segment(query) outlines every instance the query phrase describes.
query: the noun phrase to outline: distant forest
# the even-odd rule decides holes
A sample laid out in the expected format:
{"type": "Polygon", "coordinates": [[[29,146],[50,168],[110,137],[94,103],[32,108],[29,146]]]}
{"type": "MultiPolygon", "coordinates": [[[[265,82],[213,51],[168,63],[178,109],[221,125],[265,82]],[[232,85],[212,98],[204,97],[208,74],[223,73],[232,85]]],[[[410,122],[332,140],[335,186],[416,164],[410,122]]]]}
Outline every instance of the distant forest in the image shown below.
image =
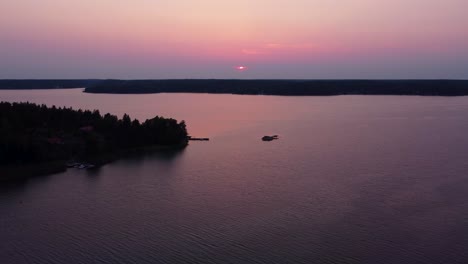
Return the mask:
{"type": "Polygon", "coordinates": [[[267,95],[299,96],[359,95],[409,95],[432,96],[461,96],[468,95],[468,80],[243,80],[235,79],[231,80],[225,79],[185,79],[163,80],[104,80],[90,79],[88,80],[0,80],[0,89],[41,89],[74,88],[86,87],[85,92],[92,93],[131,94],[164,93],[201,93],[224,94],[267,95]]]}
{"type": "Polygon", "coordinates": [[[19,90],[24,89],[54,89],[77,88],[83,88],[91,86],[96,84],[103,80],[89,79],[78,79],[74,80],[70,79],[66,80],[52,80],[54,79],[48,80],[44,79],[38,80],[24,80],[8,79],[0,80],[0,90],[5,89],[19,90]]]}
{"type": "Polygon", "coordinates": [[[468,80],[128,80],[106,80],[87,87],[84,92],[93,93],[108,93],[131,94],[158,93],[202,93],[225,94],[268,95],[299,96],[315,95],[316,96],[339,95],[421,95],[444,96],[455,96],[468,95],[468,80]]]}
{"type": "Polygon", "coordinates": [[[86,160],[103,154],[152,146],[185,146],[187,142],[187,131],[184,121],[179,122],[175,120],[156,116],[141,123],[137,120],[133,120],[126,113],[121,119],[111,114],[101,115],[98,110],[91,111],[75,110],[71,108],[62,108],[50,107],[28,103],[16,103],[0,102],[0,165],[22,165],[30,163],[50,162],[56,160],[68,160],[73,159],[86,160]]]}

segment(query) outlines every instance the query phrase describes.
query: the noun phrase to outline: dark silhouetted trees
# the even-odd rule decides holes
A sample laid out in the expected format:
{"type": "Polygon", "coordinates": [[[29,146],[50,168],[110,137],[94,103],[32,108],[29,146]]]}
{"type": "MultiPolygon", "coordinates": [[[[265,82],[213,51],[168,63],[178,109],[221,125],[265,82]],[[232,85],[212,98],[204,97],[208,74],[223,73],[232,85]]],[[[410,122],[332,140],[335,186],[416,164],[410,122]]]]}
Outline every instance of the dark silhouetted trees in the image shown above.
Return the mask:
{"type": "Polygon", "coordinates": [[[91,79],[80,79],[72,80],[74,79],[62,80],[56,80],[52,79],[48,80],[47,79],[35,80],[30,80],[26,79],[22,80],[12,79],[2,79],[0,82],[0,90],[3,89],[53,89],[76,88],[82,88],[97,84],[101,80],[91,79]]]}
{"type": "Polygon", "coordinates": [[[285,95],[295,96],[312,95],[417,95],[444,96],[455,96],[468,95],[468,80],[240,80],[204,79],[192,80],[109,80],[98,82],[93,85],[88,86],[84,91],[90,93],[110,93],[133,94],[156,93],[212,93],[216,94],[285,95]]]}
{"type": "Polygon", "coordinates": [[[180,122],[170,118],[156,117],[141,123],[137,120],[132,121],[129,115],[125,114],[122,119],[110,114],[101,115],[97,110],[92,111],[75,110],[68,108],[49,107],[30,103],[14,103],[0,102],[0,165],[38,162],[76,158],[85,159],[89,157],[111,152],[157,145],[162,146],[183,145],[187,143],[187,133],[184,121],[180,122]]]}

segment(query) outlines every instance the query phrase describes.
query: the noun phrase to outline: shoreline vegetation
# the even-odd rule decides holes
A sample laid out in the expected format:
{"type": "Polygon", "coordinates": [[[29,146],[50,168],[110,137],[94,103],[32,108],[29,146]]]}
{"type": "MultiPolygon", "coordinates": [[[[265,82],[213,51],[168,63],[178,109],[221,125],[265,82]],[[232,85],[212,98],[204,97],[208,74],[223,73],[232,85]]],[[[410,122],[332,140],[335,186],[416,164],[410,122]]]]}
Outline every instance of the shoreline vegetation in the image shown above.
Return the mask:
{"type": "Polygon", "coordinates": [[[52,89],[66,89],[83,88],[95,85],[103,81],[98,79],[0,79],[0,90],[29,90],[52,89]]]}
{"type": "Polygon", "coordinates": [[[75,110],[71,108],[59,108],[29,103],[14,103],[0,102],[0,181],[22,180],[34,176],[44,175],[64,171],[70,161],[76,161],[94,164],[98,166],[130,154],[157,151],[184,149],[188,144],[188,137],[185,122],[157,116],[142,123],[135,119],[133,120],[126,114],[120,119],[110,114],[101,115],[98,110],[91,111],[75,110]]]}
{"type": "Polygon", "coordinates": [[[361,95],[415,95],[438,96],[457,96],[468,95],[468,80],[107,80],[95,84],[85,89],[87,93],[143,94],[148,93],[201,93],[224,94],[255,95],[305,96],[361,95]]]}
{"type": "Polygon", "coordinates": [[[79,79],[77,80],[0,80],[0,89],[32,89],[85,88],[85,93],[132,94],[169,93],[199,93],[222,94],[257,95],[303,96],[363,95],[405,95],[428,96],[468,96],[468,80],[389,80],[298,80],[224,79],[185,79],[151,80],[119,80],[79,79]]]}

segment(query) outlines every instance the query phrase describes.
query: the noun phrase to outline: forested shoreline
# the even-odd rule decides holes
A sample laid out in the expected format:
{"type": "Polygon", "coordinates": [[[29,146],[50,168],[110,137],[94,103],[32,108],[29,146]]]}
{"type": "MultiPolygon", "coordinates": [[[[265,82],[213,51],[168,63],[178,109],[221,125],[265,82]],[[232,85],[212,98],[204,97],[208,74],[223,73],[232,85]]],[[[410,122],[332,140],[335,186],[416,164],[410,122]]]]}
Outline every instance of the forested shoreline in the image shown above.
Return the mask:
{"type": "Polygon", "coordinates": [[[185,122],[157,116],[142,123],[126,114],[120,120],[117,116],[109,114],[101,115],[98,110],[75,110],[71,108],[58,108],[54,106],[50,107],[29,103],[16,103],[0,102],[0,168],[7,167],[23,166],[29,164],[39,164],[59,161],[64,164],[68,161],[72,160],[91,161],[101,156],[124,151],[157,146],[169,147],[174,146],[186,147],[188,137],[185,122]]]}
{"type": "Polygon", "coordinates": [[[83,88],[95,85],[103,80],[93,79],[0,79],[0,90],[26,90],[49,89],[62,89],[83,88]]]}
{"type": "Polygon", "coordinates": [[[156,80],[112,80],[90,79],[60,80],[15,80],[0,80],[0,89],[49,89],[72,88],[85,88],[86,93],[131,94],[168,93],[200,93],[223,94],[258,95],[303,96],[361,95],[407,95],[430,96],[468,96],[468,80],[339,80],[291,80],[233,79],[178,79],[156,80]]]}
{"type": "Polygon", "coordinates": [[[107,80],[96,83],[86,88],[84,92],[91,93],[140,94],[151,93],[201,93],[224,94],[259,95],[304,96],[358,95],[409,95],[432,96],[459,96],[468,95],[468,80],[246,80],[200,79],[196,80],[188,79],[186,80],[107,80]]]}

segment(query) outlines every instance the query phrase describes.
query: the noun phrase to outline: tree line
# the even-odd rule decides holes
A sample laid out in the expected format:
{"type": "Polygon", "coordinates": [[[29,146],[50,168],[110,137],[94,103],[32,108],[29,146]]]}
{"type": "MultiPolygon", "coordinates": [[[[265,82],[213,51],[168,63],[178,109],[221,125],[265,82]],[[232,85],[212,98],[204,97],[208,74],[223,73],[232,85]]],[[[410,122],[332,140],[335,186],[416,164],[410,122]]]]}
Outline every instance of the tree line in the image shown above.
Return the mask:
{"type": "Polygon", "coordinates": [[[27,89],[54,89],[77,88],[82,88],[94,85],[101,81],[96,79],[67,79],[63,80],[57,79],[42,79],[38,80],[30,79],[2,79],[0,82],[0,89],[12,89],[16,90],[27,89]]]}
{"type": "Polygon", "coordinates": [[[107,80],[96,83],[87,87],[84,92],[93,93],[110,93],[133,94],[156,93],[203,93],[226,94],[270,95],[301,96],[313,95],[317,96],[340,95],[417,95],[440,96],[455,96],[468,95],[468,80],[247,80],[199,79],[190,79],[184,80],[107,80]]]}
{"type": "Polygon", "coordinates": [[[157,145],[158,146],[186,145],[188,136],[184,120],[180,122],[174,119],[157,116],[142,123],[126,114],[122,118],[109,114],[101,115],[98,110],[91,111],[87,110],[75,110],[71,108],[50,107],[29,103],[18,103],[0,102],[0,165],[18,164],[58,160],[66,160],[74,158],[84,159],[106,153],[117,151],[157,145]]]}

